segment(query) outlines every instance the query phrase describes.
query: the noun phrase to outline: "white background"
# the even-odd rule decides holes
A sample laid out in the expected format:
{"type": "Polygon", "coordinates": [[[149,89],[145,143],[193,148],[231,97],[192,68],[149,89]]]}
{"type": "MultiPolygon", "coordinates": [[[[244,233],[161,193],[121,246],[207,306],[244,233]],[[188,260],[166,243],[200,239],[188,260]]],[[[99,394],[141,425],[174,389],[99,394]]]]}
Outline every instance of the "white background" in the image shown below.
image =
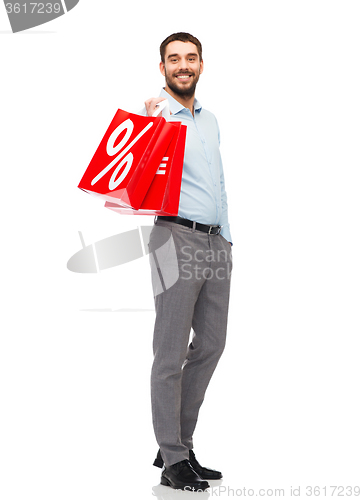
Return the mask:
{"type": "Polygon", "coordinates": [[[362,255],[361,216],[362,9],[360,1],[152,1],[81,0],[75,9],[56,20],[27,32],[12,34],[4,7],[0,7],[1,98],[0,120],[2,300],[0,369],[1,499],[82,499],[165,498],[170,488],[158,486],[161,471],[151,466],[158,447],[153,435],[149,391],[154,313],[147,257],[94,275],[71,274],[65,263],[81,246],[78,230],[87,244],[153,221],[147,217],[121,216],[103,208],[103,204],[76,188],[117,107],[136,112],[147,98],[158,95],[164,80],[158,70],[160,42],[174,31],[189,31],[203,43],[205,69],[196,93],[203,106],[216,114],[219,122],[233,242],[234,265],[227,347],[212,380],[202,407],[194,441],[196,455],[203,464],[222,470],[231,497],[240,489],[280,488],[301,487],[302,498],[308,486],[331,486],[361,486],[361,302],[362,255]]]}

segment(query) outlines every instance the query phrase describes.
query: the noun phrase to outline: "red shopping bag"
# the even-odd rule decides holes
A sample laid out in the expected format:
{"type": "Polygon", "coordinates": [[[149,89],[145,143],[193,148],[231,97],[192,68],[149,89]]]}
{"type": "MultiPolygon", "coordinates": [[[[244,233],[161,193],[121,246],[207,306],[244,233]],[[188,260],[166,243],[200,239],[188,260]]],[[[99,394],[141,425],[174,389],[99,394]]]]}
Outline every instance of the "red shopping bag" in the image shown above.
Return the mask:
{"type": "MultiPolygon", "coordinates": [[[[128,208],[138,209],[141,205],[161,163],[177,130],[172,122],[168,122],[162,117],[146,117],[130,113],[119,109],[115,115],[78,186],[82,190],[101,197],[107,201],[114,202],[128,208]]],[[[169,158],[173,160],[171,153],[169,158]]]]}
{"type": "Polygon", "coordinates": [[[183,166],[183,161],[187,127],[179,122],[169,122],[175,129],[175,133],[150,186],[145,197],[138,210],[131,209],[116,203],[106,201],[105,207],[121,214],[156,215],[177,215],[178,213],[183,166]]]}

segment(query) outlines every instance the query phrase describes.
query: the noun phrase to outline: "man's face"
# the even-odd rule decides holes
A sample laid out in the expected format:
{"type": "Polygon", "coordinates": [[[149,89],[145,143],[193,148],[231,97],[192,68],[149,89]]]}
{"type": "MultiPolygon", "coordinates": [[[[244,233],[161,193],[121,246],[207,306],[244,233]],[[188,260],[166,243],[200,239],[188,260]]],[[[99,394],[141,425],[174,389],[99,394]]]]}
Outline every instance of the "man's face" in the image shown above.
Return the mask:
{"type": "Polygon", "coordinates": [[[203,70],[203,61],[200,60],[196,45],[190,42],[174,41],[166,45],[165,59],[165,63],[160,62],[160,69],[166,80],[166,84],[174,93],[183,97],[192,97],[195,91],[196,85],[203,70]]]}

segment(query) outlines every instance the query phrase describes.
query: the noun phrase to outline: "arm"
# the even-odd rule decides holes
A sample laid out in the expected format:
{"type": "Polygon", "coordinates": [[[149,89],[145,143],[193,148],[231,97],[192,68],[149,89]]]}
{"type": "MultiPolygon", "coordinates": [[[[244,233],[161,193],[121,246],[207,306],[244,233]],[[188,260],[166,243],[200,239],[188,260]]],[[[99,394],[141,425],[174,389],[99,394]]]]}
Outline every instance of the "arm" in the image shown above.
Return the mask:
{"type": "MultiPolygon", "coordinates": [[[[227,196],[225,188],[225,182],[223,168],[222,160],[220,154],[220,176],[221,198],[221,208],[222,212],[221,216],[220,223],[223,227],[221,231],[222,236],[229,241],[230,244],[233,245],[230,230],[228,219],[228,209],[227,196]]],[[[218,133],[219,146],[220,144],[220,133],[217,121],[216,121],[218,133]]]]}

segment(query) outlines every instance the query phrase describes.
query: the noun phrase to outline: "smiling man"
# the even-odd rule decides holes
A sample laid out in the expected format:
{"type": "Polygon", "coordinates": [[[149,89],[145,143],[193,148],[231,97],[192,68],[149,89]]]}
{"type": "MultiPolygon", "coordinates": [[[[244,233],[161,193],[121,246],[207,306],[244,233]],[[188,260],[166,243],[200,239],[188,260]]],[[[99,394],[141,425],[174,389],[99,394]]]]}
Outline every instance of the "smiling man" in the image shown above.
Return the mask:
{"type": "Polygon", "coordinates": [[[184,102],[193,114],[193,104],[196,85],[203,70],[203,62],[200,58],[198,52],[192,52],[196,47],[190,42],[173,41],[167,51],[167,56],[163,55],[163,59],[160,65],[160,69],[166,80],[166,85],[165,89],[169,94],[180,102],[180,97],[184,102]],[[168,53],[173,50],[177,51],[174,53],[168,53]],[[187,52],[189,49],[191,52],[187,52]]]}
{"type": "MultiPolygon", "coordinates": [[[[149,247],[152,254],[170,239],[176,252],[179,277],[176,282],[162,293],[154,293],[156,314],[153,345],[154,357],[151,376],[151,394],[153,422],[156,439],[160,448],[153,464],[162,468],[161,483],[177,489],[205,490],[209,485],[208,480],[219,479],[223,476],[220,472],[201,466],[196,459],[193,449],[193,435],[201,405],[208,385],[225,345],[230,287],[231,255],[231,238],[228,220],[228,209],[223,170],[219,147],[219,130],[217,121],[214,115],[202,107],[195,97],[196,85],[203,71],[202,46],[198,39],[187,33],[175,33],[162,42],[160,49],[160,70],[165,79],[165,85],[159,97],[149,99],[145,102],[147,114],[151,117],[161,100],[168,99],[171,113],[170,120],[180,121],[187,126],[187,132],[178,216],[157,217],[151,234],[149,247]],[[189,340],[191,328],[193,332],[191,344],[189,340]]],[[[158,283],[175,265],[170,249],[165,251],[161,253],[153,273],[158,283]]],[[[210,440],[219,439],[220,428],[210,434],[210,440]]]]}

